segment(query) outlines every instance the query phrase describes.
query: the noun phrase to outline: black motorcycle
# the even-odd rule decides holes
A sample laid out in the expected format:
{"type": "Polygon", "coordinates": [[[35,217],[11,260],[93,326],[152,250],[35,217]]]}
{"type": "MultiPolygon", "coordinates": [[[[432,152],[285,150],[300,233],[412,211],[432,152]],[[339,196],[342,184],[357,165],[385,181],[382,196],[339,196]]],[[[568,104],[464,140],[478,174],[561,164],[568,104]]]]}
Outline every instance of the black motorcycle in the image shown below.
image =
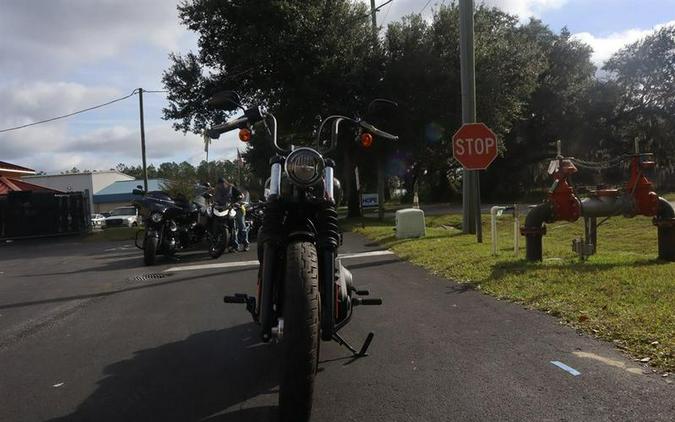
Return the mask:
{"type": "MultiPolygon", "coordinates": [[[[308,421],[311,413],[314,380],[318,367],[320,341],[335,341],[349,349],[356,358],[364,356],[375,334],[369,333],[358,352],[339,335],[339,331],[349,322],[355,305],[381,305],[381,299],[356,297],[368,295],[368,291],[359,290],[352,284],[352,274],[338,260],[338,248],[342,240],[335,203],[337,182],[334,176],[334,161],[323,156],[336,149],[340,125],[347,122],[358,130],[357,139],[365,146],[372,144],[373,136],[396,141],[398,137],[380,130],[365,121],[337,115],[324,119],[317,131],[316,148],[300,147],[281,148],[278,144],[276,117],[258,107],[244,109],[244,116],[208,129],[206,134],[215,140],[220,134],[236,129],[240,129],[240,140],[249,139],[252,125],[262,121],[278,153],[271,161],[271,175],[268,195],[258,241],[258,258],[261,264],[258,278],[257,293],[255,298],[242,293],[224,297],[225,303],[244,303],[255,321],[260,324],[262,342],[276,341],[281,344],[281,375],[279,395],[279,408],[282,421],[297,422],[308,421]],[[320,137],[326,125],[331,128],[330,140],[325,141],[320,137]]],[[[238,95],[233,92],[222,92],[210,99],[207,104],[220,110],[233,110],[233,105],[242,109],[238,95]]]]}
{"type": "MultiPolygon", "coordinates": [[[[142,199],[137,200],[133,203],[140,211],[144,224],[144,229],[137,231],[135,245],[143,251],[145,265],[154,265],[157,255],[161,254],[170,256],[181,250],[200,243],[205,239],[208,244],[208,253],[213,258],[218,258],[225,250],[229,242],[231,217],[229,208],[215,205],[204,206],[181,198],[173,198],[166,193],[160,191],[144,192],[141,188],[133,190],[135,194],[142,195],[142,199]],[[143,233],[142,245],[139,237],[143,233]]],[[[204,197],[207,201],[211,195],[205,192],[204,197]]]]}
{"type": "Polygon", "coordinates": [[[261,227],[262,227],[265,206],[265,202],[261,201],[258,201],[247,204],[245,208],[245,221],[247,228],[249,240],[256,240],[261,227]]]}

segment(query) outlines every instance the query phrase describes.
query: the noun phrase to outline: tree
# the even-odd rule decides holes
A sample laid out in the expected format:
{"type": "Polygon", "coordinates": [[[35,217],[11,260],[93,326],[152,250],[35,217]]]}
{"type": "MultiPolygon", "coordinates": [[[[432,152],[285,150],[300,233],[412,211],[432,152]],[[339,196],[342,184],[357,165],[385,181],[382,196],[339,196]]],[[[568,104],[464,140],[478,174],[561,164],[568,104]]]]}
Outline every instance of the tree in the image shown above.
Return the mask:
{"type": "MultiPolygon", "coordinates": [[[[403,160],[406,164],[394,166],[399,172],[407,170],[408,192],[412,192],[412,184],[423,175],[422,191],[428,194],[427,199],[436,200],[446,199],[459,181],[458,164],[452,158],[450,136],[461,124],[461,95],[459,49],[459,7],[455,4],[440,7],[435,13],[431,25],[416,14],[388,26],[385,43],[387,58],[385,63],[384,86],[387,94],[401,103],[401,115],[405,117],[398,128],[401,141],[392,154],[398,160],[403,160]]],[[[525,115],[526,105],[537,85],[537,78],[543,70],[543,52],[539,45],[521,28],[516,17],[496,9],[479,6],[475,16],[476,79],[478,119],[487,124],[503,138],[525,115]]]]}
{"type": "Polygon", "coordinates": [[[675,24],[660,29],[647,37],[624,48],[612,56],[603,68],[609,73],[609,80],[620,93],[619,101],[615,110],[615,119],[617,140],[614,145],[614,149],[623,153],[631,151],[634,139],[640,140],[643,149],[653,151],[662,166],[672,170],[675,165],[675,143],[672,138],[675,131],[675,24]]]}
{"type": "Polygon", "coordinates": [[[562,141],[565,155],[586,155],[589,149],[597,147],[587,144],[591,139],[589,129],[596,128],[595,122],[584,125],[589,120],[587,115],[591,100],[590,91],[595,85],[595,68],[590,59],[591,51],[589,46],[573,38],[567,29],[563,28],[559,34],[555,34],[539,20],[534,19],[522,28],[523,35],[543,53],[539,61],[540,68],[536,78],[535,89],[526,101],[521,119],[515,122],[513,129],[504,135],[507,147],[503,159],[495,162],[488,178],[489,184],[496,191],[511,197],[539,186],[539,182],[544,183],[549,182],[545,167],[556,152],[555,146],[558,139],[562,141]],[[504,178],[503,174],[508,174],[509,178],[504,178]]]}
{"type": "MultiPolygon", "coordinates": [[[[238,90],[249,104],[266,105],[279,118],[279,136],[296,144],[310,143],[316,116],[338,113],[351,115],[366,103],[373,91],[373,82],[379,79],[377,61],[372,48],[372,34],[365,6],[351,1],[289,0],[271,2],[266,0],[198,1],[183,2],[179,7],[180,18],[186,26],[200,35],[198,54],[173,55],[171,67],[165,71],[163,79],[171,103],[164,111],[165,118],[173,120],[178,130],[198,132],[210,123],[223,118],[224,114],[204,109],[204,100],[215,90],[229,88],[238,90]]],[[[350,148],[341,148],[335,155],[340,160],[350,161],[350,148]]],[[[352,167],[348,162],[345,171],[347,188],[352,185],[352,167]]],[[[269,157],[257,153],[255,159],[265,163],[269,157]]],[[[247,150],[247,158],[255,157],[247,150]]]]}

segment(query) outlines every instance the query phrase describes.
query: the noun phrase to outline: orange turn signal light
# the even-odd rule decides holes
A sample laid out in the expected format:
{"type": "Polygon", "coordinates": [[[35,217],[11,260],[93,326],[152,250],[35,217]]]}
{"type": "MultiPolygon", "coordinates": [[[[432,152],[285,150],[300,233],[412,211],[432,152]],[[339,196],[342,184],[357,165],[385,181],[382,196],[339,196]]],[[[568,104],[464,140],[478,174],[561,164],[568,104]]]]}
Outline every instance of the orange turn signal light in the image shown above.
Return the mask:
{"type": "Polygon", "coordinates": [[[365,132],[360,135],[360,141],[361,145],[365,148],[368,148],[372,146],[373,142],[373,136],[369,133],[365,132]]]}
{"type": "Polygon", "coordinates": [[[239,139],[243,142],[248,142],[250,141],[252,137],[252,133],[250,129],[246,128],[241,128],[239,132],[239,139]]]}

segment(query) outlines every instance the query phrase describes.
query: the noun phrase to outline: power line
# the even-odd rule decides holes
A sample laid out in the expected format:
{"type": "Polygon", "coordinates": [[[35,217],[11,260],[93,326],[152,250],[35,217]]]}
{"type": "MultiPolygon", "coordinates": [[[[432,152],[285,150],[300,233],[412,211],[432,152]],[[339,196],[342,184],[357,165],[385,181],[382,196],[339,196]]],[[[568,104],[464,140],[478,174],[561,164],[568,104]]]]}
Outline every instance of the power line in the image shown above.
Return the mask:
{"type": "Polygon", "coordinates": [[[137,94],[138,90],[136,89],[129,94],[123,97],[111,100],[111,101],[90,107],[70,113],[64,115],[58,116],[43,120],[19,126],[7,128],[0,130],[0,133],[16,130],[32,126],[50,122],[57,120],[62,119],[93,110],[107,106],[117,102],[122,101],[136,94],[137,94]]]}
{"type": "MultiPolygon", "coordinates": [[[[377,12],[379,12],[382,8],[388,4],[393,2],[395,0],[388,0],[383,3],[376,7],[375,7],[374,11],[377,12]]],[[[372,15],[372,13],[370,12],[361,16],[364,18],[370,18],[372,15]]]]}
{"type": "MultiPolygon", "coordinates": [[[[387,9],[387,10],[384,16],[383,17],[382,21],[383,23],[387,21],[386,20],[390,11],[391,11],[392,6],[390,5],[387,9]]],[[[389,3],[394,0],[392,0],[380,6],[381,7],[389,3]]]]}
{"type": "Polygon", "coordinates": [[[375,11],[380,11],[380,9],[381,9],[388,4],[393,2],[395,0],[389,0],[381,4],[375,8],[375,11]]]}
{"type": "MultiPolygon", "coordinates": [[[[107,106],[117,102],[122,101],[135,95],[138,94],[138,89],[135,89],[129,94],[123,97],[117,98],[104,103],[93,106],[70,113],[35,122],[30,123],[23,125],[2,129],[1,128],[0,133],[8,132],[28,127],[50,122],[74,116],[83,113],[107,106]]],[[[163,90],[148,90],[150,91],[143,90],[143,92],[148,93],[165,93],[169,91],[163,90]]]]}
{"type": "Polygon", "coordinates": [[[419,13],[418,11],[418,14],[422,14],[428,5],[430,4],[431,0],[428,0],[424,6],[420,11],[419,13]]]}

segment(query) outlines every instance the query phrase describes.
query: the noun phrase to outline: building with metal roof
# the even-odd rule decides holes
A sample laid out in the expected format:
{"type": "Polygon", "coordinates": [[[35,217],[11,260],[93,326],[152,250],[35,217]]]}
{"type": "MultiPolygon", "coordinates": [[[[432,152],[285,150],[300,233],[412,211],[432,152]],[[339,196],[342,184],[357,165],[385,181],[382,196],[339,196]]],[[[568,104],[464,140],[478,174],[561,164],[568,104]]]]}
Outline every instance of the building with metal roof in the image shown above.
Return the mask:
{"type": "MultiPolygon", "coordinates": [[[[106,212],[115,208],[129,205],[134,200],[141,197],[133,194],[133,190],[143,185],[143,180],[128,180],[116,181],[93,195],[93,200],[95,212],[106,212]]],[[[162,190],[166,182],[164,179],[148,179],[148,191],[155,191],[162,190]]]]}
{"type": "Polygon", "coordinates": [[[36,171],[32,169],[14,164],[2,161],[0,161],[0,176],[12,178],[19,178],[25,176],[31,175],[35,175],[36,171]]]}
{"type": "Polygon", "coordinates": [[[29,176],[24,177],[24,180],[36,184],[65,192],[82,192],[86,193],[89,199],[90,210],[95,211],[93,196],[105,188],[118,181],[135,181],[134,177],[115,171],[94,171],[90,172],[59,174],[52,174],[29,176]]]}

